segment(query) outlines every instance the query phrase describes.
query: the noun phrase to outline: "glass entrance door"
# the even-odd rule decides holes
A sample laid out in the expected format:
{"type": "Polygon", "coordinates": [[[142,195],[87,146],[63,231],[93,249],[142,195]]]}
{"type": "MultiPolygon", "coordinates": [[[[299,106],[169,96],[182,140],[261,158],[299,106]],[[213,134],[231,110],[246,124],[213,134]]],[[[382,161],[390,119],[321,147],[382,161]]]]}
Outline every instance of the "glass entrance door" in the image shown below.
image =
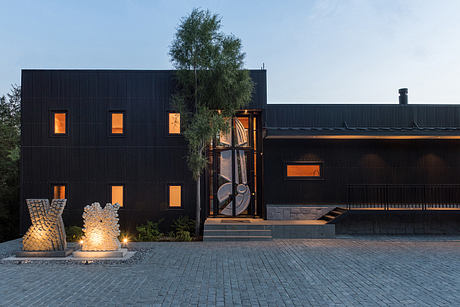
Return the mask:
{"type": "Polygon", "coordinates": [[[256,114],[248,113],[236,116],[230,120],[231,128],[225,133],[221,133],[214,143],[212,150],[212,167],[210,174],[212,178],[210,183],[210,215],[224,217],[247,216],[253,216],[257,214],[257,167],[258,157],[257,146],[259,134],[257,129],[258,125],[258,119],[256,114]]]}

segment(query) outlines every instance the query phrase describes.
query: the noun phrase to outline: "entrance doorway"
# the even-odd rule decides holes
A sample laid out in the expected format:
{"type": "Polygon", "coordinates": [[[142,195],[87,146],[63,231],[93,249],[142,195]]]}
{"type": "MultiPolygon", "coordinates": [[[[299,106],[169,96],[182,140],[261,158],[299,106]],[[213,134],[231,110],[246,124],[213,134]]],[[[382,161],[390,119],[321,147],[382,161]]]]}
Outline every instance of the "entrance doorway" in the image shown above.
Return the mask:
{"type": "Polygon", "coordinates": [[[231,126],[226,133],[221,133],[213,143],[210,153],[212,167],[209,168],[209,216],[222,217],[229,217],[244,216],[251,217],[261,215],[261,188],[259,176],[261,165],[260,118],[258,112],[245,112],[229,119],[231,126]]]}

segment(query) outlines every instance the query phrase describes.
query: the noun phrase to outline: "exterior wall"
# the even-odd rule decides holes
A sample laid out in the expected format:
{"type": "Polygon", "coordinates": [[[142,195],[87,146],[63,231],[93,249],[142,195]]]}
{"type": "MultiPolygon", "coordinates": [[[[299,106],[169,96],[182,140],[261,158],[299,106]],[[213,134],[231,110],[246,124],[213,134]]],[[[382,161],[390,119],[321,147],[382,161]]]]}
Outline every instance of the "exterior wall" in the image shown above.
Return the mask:
{"type": "Polygon", "coordinates": [[[346,203],[347,197],[347,184],[460,184],[460,140],[358,140],[354,139],[340,140],[328,139],[316,140],[312,139],[300,140],[277,140],[265,139],[264,144],[264,199],[266,204],[283,206],[284,205],[300,204],[313,206],[322,205],[334,205],[346,203]],[[323,166],[323,177],[319,179],[303,180],[290,180],[284,177],[284,166],[286,161],[321,161],[323,166]]]}
{"type": "MultiPolygon", "coordinates": [[[[93,202],[104,204],[111,201],[110,184],[122,184],[125,188],[124,206],[119,212],[122,229],[131,229],[147,220],[172,219],[182,215],[195,216],[195,184],[186,163],[187,147],[183,136],[169,136],[167,122],[170,98],[174,90],[173,71],[43,70],[23,70],[22,75],[22,104],[21,230],[25,232],[30,222],[25,202],[26,198],[52,198],[52,184],[66,184],[67,204],[63,216],[66,225],[81,225],[83,207],[93,202]],[[68,136],[52,136],[50,118],[52,110],[68,112],[68,136]],[[110,110],[125,112],[126,136],[110,136],[110,110]],[[178,183],[182,185],[182,208],[168,208],[167,183],[178,183]]],[[[256,84],[250,108],[262,108],[266,102],[266,92],[265,71],[251,71],[251,76],[256,84]]]]}
{"type": "Polygon", "coordinates": [[[359,210],[352,210],[342,215],[335,224],[335,234],[433,234],[438,235],[443,234],[456,235],[460,235],[460,210],[422,211],[381,211],[359,210]]]}
{"type": "Polygon", "coordinates": [[[316,220],[318,219],[335,208],[335,206],[310,206],[298,205],[280,204],[276,205],[268,204],[266,206],[266,215],[267,220],[316,220]]]}

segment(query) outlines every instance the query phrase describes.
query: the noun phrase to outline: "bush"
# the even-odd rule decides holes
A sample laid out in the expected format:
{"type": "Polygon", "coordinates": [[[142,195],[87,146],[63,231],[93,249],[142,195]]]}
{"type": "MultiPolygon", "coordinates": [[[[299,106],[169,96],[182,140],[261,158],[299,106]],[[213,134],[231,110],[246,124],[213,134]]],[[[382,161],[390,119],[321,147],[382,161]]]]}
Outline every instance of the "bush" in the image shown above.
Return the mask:
{"type": "Polygon", "coordinates": [[[183,241],[188,242],[192,241],[192,239],[190,235],[190,232],[181,230],[176,232],[175,240],[178,241],[183,241]]]}
{"type": "Polygon", "coordinates": [[[190,234],[194,234],[195,226],[195,221],[191,219],[187,216],[180,216],[179,218],[174,221],[172,226],[176,233],[181,232],[188,232],[190,236],[190,234]]]}
{"type": "Polygon", "coordinates": [[[146,242],[151,241],[158,241],[160,237],[160,236],[164,235],[159,231],[159,224],[161,223],[161,219],[160,221],[155,223],[151,221],[147,221],[147,223],[135,227],[138,233],[136,237],[137,241],[142,241],[146,242]]]}
{"type": "Polygon", "coordinates": [[[65,228],[67,242],[76,242],[80,241],[83,236],[83,232],[81,227],[77,226],[69,226],[65,228]]]}

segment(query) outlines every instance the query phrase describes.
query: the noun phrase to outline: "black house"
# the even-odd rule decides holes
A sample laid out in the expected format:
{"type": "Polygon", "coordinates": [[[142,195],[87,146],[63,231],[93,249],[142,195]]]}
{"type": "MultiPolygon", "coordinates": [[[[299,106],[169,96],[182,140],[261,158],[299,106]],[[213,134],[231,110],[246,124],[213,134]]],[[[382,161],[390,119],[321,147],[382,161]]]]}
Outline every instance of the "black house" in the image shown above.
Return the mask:
{"type": "MultiPolygon", "coordinates": [[[[202,183],[203,217],[243,216],[270,219],[317,219],[332,208],[358,206],[367,208],[397,206],[449,207],[460,199],[460,105],[408,105],[403,90],[400,104],[376,105],[307,105],[267,104],[266,70],[251,70],[255,88],[251,103],[233,119],[231,132],[219,136],[209,150],[210,164],[202,183]]],[[[80,225],[83,207],[93,202],[117,202],[121,204],[120,217],[122,227],[131,228],[147,220],[172,219],[182,215],[195,216],[195,185],[185,159],[187,152],[186,144],[180,132],[180,115],[170,110],[170,98],[174,91],[174,71],[126,70],[22,70],[21,194],[21,227],[24,232],[29,224],[25,198],[68,198],[63,218],[67,225],[80,225]]]]}

